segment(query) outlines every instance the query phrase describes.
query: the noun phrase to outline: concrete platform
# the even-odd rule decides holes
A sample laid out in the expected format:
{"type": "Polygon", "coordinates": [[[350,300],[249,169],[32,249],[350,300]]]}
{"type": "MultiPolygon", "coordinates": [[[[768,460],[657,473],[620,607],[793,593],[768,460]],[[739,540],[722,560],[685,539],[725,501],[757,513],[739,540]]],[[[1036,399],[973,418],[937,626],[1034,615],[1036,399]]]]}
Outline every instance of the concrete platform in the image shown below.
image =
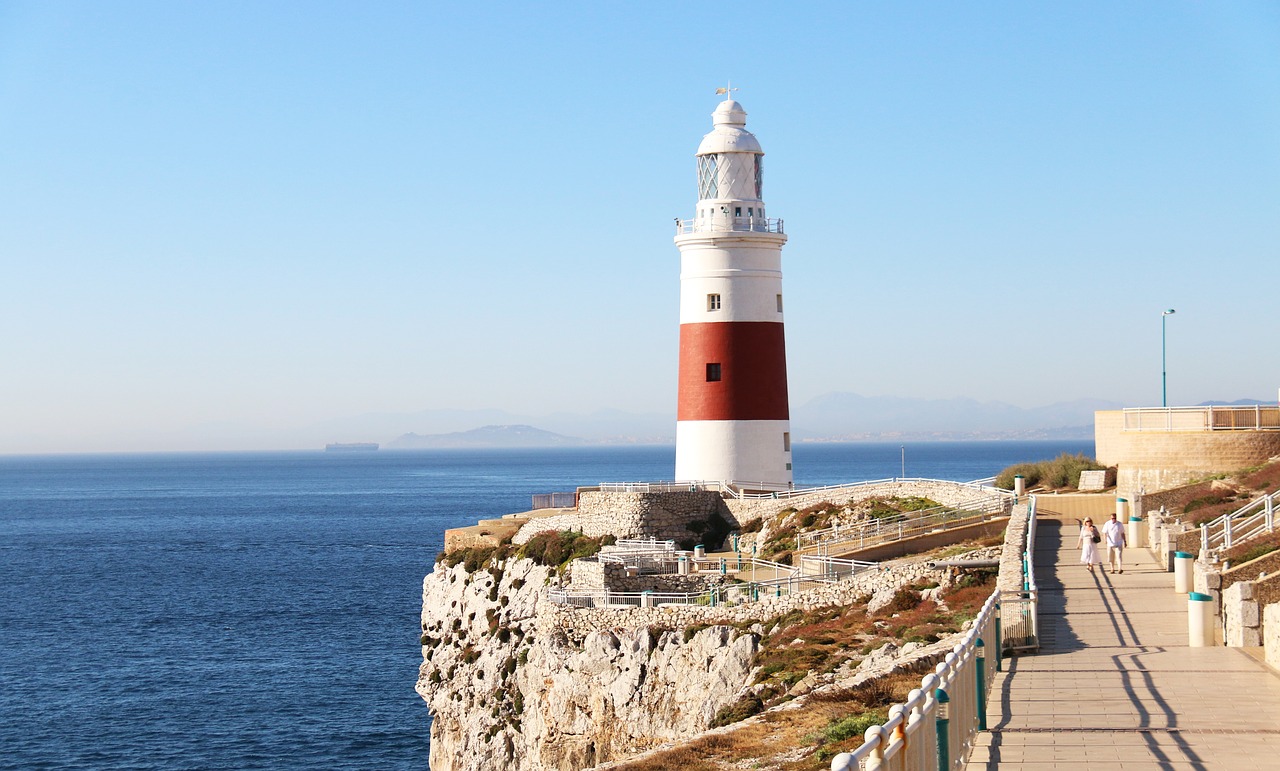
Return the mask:
{"type": "Polygon", "coordinates": [[[967,769],[1280,769],[1280,676],[1240,648],[1188,648],[1187,599],[1173,592],[1173,575],[1161,569],[1145,549],[1127,550],[1125,573],[1090,572],[1079,563],[1075,524],[1041,521],[1034,558],[1040,590],[1041,652],[1006,660],[993,688],[988,708],[988,732],[980,733],[967,769]]]}

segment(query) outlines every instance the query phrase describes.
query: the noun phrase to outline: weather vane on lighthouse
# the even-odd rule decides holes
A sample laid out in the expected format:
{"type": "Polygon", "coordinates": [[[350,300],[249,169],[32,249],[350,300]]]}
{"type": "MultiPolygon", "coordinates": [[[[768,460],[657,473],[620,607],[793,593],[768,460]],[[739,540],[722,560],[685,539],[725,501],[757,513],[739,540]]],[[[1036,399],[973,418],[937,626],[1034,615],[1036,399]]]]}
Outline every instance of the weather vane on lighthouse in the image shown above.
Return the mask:
{"type": "Polygon", "coordinates": [[[731,81],[727,81],[726,87],[721,88],[717,88],[715,93],[718,95],[723,93],[726,97],[726,100],[732,100],[732,92],[738,91],[739,89],[731,87],[731,81]]]}

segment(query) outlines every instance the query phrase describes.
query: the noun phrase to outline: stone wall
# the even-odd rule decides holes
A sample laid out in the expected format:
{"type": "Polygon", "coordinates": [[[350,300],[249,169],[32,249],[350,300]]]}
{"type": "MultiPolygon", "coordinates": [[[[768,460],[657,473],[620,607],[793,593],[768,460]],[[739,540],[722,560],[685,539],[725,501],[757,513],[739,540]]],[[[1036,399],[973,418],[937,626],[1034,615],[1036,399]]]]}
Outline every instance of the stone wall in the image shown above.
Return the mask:
{"type": "Polygon", "coordinates": [[[1118,466],[1117,489],[1119,494],[1132,500],[1139,491],[1158,491],[1182,485],[1194,479],[1257,465],[1280,453],[1280,431],[1230,430],[1125,431],[1123,411],[1113,410],[1095,412],[1095,443],[1097,459],[1101,464],[1118,466]]]}
{"type": "Polygon", "coordinates": [[[534,520],[523,526],[514,538],[515,543],[524,543],[535,534],[548,530],[574,530],[590,537],[613,535],[619,538],[655,538],[679,542],[697,538],[697,533],[688,526],[718,514],[734,529],[739,525],[719,493],[710,491],[641,493],[637,492],[609,492],[596,490],[582,492],[576,512],[534,520]]]}
{"type": "Polygon", "coordinates": [[[1226,588],[1222,595],[1222,622],[1224,643],[1229,647],[1255,647],[1262,644],[1261,615],[1259,605],[1253,596],[1254,583],[1249,581],[1240,581],[1226,588]]]}
{"type": "Polygon", "coordinates": [[[890,598],[899,587],[919,581],[940,581],[946,579],[946,571],[933,569],[921,564],[894,565],[858,576],[853,579],[792,594],[738,605],[705,606],[685,605],[650,608],[609,608],[583,609],[545,603],[540,607],[539,628],[543,634],[563,633],[571,641],[581,640],[591,633],[621,627],[646,627],[674,629],[697,625],[722,624],[739,624],[770,619],[794,610],[810,611],[825,607],[849,605],[871,598],[868,607],[873,609],[890,598]]]}
{"type": "Polygon", "coordinates": [[[1273,603],[1265,606],[1263,613],[1263,635],[1264,655],[1266,663],[1274,669],[1280,670],[1280,603],[1273,603]]]}
{"type": "Polygon", "coordinates": [[[741,500],[731,499],[725,501],[737,522],[745,523],[755,519],[770,517],[787,508],[802,509],[824,502],[840,505],[873,497],[919,497],[928,498],[944,505],[956,505],[973,499],[982,493],[974,488],[960,483],[937,480],[904,480],[870,485],[853,485],[829,489],[791,497],[741,500]]]}

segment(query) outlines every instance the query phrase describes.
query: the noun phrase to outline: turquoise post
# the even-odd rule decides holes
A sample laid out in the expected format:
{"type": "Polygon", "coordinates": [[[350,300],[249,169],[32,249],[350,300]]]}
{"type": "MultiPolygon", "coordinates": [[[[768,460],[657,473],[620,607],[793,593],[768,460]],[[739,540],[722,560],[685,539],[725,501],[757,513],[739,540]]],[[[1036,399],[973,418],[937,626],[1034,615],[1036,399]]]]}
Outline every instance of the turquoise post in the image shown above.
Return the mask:
{"type": "Polygon", "coordinates": [[[949,748],[949,697],[944,689],[939,688],[935,690],[935,697],[938,703],[935,722],[938,760],[937,768],[941,771],[947,771],[951,768],[949,748]]]}
{"type": "Polygon", "coordinates": [[[1001,608],[1000,602],[994,605],[994,628],[996,644],[996,672],[1002,671],[1002,660],[1003,656],[1002,639],[1002,631],[1001,608]]]}
{"type": "Polygon", "coordinates": [[[976,695],[977,701],[976,705],[979,722],[978,728],[983,731],[987,730],[986,703],[985,664],[985,645],[982,638],[978,638],[975,643],[976,647],[976,695]]]}

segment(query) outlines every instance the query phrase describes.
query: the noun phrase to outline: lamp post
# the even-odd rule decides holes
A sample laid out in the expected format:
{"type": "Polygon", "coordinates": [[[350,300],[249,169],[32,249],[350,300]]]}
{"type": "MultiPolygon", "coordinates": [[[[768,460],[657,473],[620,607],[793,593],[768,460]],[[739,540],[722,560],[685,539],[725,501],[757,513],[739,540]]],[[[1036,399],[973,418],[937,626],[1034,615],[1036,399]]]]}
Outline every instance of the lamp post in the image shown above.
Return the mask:
{"type": "Polygon", "coordinates": [[[1166,346],[1166,321],[1168,316],[1175,313],[1175,309],[1168,309],[1162,312],[1162,407],[1167,407],[1167,369],[1166,346]]]}

